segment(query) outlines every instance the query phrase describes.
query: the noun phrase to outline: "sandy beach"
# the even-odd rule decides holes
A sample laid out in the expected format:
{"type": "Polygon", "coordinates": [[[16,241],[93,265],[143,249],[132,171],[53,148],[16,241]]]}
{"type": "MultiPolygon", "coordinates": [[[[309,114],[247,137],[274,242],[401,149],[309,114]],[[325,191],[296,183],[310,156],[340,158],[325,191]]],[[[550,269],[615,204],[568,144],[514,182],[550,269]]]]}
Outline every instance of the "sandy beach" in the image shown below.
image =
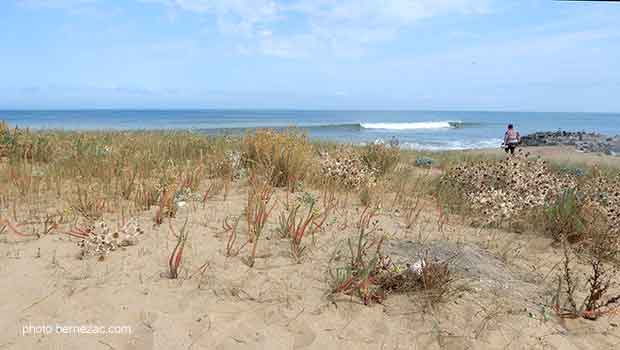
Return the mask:
{"type": "MultiPolygon", "coordinates": [[[[575,147],[569,146],[540,146],[538,147],[526,147],[522,148],[523,152],[529,153],[533,156],[539,156],[551,162],[562,164],[570,164],[578,166],[591,167],[595,166],[602,167],[618,168],[620,165],[620,161],[618,157],[599,153],[586,153],[575,150],[575,147]]],[[[501,156],[505,154],[501,149],[486,149],[484,150],[472,150],[466,152],[477,154],[477,153],[497,156],[501,156]]]]}
{"type": "MultiPolygon", "coordinates": [[[[412,225],[404,225],[402,211],[391,202],[392,194],[386,194],[376,218],[378,231],[385,239],[383,250],[393,258],[417,259],[412,252],[454,255],[451,293],[440,302],[430,306],[420,294],[390,295],[381,303],[364,304],[357,296],[330,293],[327,271],[334,265],[336,252],[348,250],[346,240],[357,236],[356,221],[364,207],[355,195],[342,196],[323,227],[307,240],[306,251],[300,263],[291,259],[290,242],[278,234],[278,214],[273,214],[266,224],[253,268],[244,263],[248,248],[244,247],[237,256],[226,256],[228,236],[223,227],[226,217],[239,216],[247,204],[248,188],[244,180],[236,180],[229,191],[211,196],[204,202],[187,200],[174,216],[155,226],[156,207],[131,215],[143,231],[135,244],[109,252],[104,258],[80,257],[79,239],[67,234],[81,218],[61,223],[47,233],[31,237],[29,231],[41,230],[33,222],[44,213],[57,213],[71,206],[51,193],[38,194],[35,206],[3,210],[4,224],[0,237],[0,299],[0,349],[343,349],[614,349],[620,346],[620,319],[616,311],[594,321],[579,318],[561,318],[551,309],[551,300],[562,252],[550,237],[532,232],[513,232],[503,229],[472,227],[464,217],[443,214],[430,197],[423,198],[418,217],[412,225]],[[171,280],[168,274],[169,256],[178,240],[172,232],[179,232],[186,221],[188,236],[179,277],[171,280]],[[88,325],[97,325],[99,334],[88,333],[88,325]]],[[[548,160],[620,167],[619,158],[575,152],[563,147],[525,149],[548,160]]],[[[111,203],[102,218],[114,229],[130,216],[120,210],[120,203],[111,203]]],[[[276,189],[273,212],[280,212],[287,202],[287,190],[276,189]]],[[[441,176],[441,168],[417,168],[416,175],[433,177],[441,176]]],[[[7,173],[12,165],[6,160],[0,166],[0,172],[7,173]]],[[[198,193],[207,190],[208,181],[201,181],[198,193]]],[[[477,153],[500,155],[501,150],[489,150],[477,153]]],[[[244,229],[240,229],[239,242],[243,242],[244,229]]],[[[306,191],[321,195],[309,187],[306,191]]]]}
{"type": "Polygon", "coordinates": [[[497,0],[1,0],[0,13],[0,350],[620,350],[620,15],[620,0],[507,1],[497,0]]]}

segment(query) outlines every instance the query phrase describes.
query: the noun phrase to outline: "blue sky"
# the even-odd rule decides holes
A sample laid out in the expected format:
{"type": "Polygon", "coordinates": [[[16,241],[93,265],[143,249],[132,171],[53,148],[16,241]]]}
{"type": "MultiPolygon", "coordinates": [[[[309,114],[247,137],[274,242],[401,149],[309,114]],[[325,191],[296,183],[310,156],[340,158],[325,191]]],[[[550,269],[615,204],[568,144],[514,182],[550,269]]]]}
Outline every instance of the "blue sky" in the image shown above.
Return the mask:
{"type": "Polygon", "coordinates": [[[585,111],[620,112],[620,3],[566,2],[544,0],[145,0],[3,0],[0,5],[0,109],[59,108],[288,108],[311,109],[397,109],[585,111]]]}

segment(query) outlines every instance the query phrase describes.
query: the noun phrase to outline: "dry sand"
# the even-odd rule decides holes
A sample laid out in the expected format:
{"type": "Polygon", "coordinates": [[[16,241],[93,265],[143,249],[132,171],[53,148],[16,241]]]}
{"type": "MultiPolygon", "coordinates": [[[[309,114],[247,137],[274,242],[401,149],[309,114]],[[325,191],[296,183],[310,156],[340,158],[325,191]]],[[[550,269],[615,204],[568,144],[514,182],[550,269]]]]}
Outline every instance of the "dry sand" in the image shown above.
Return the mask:
{"type": "MultiPolygon", "coordinates": [[[[274,211],[264,240],[260,242],[257,263],[251,269],[240,260],[247,255],[247,248],[237,257],[227,258],[224,254],[226,239],[222,234],[222,221],[226,215],[239,215],[245,203],[245,189],[237,186],[226,200],[219,194],[206,207],[189,205],[181,209],[172,223],[178,229],[188,217],[189,238],[183,271],[179,280],[166,279],[167,260],[175,241],[167,226],[153,227],[153,212],[145,212],[138,218],[145,231],[137,245],[110,253],[104,261],[77,258],[79,250],[74,239],[57,232],[31,241],[8,232],[0,236],[0,349],[361,349],[620,349],[620,317],[614,314],[596,321],[558,319],[545,305],[549,305],[560,251],[553,247],[550,240],[539,235],[464,227],[460,218],[452,218],[440,232],[435,209],[430,205],[413,228],[406,230],[397,214],[386,209],[379,218],[382,229],[390,238],[384,248],[398,259],[426,250],[439,257],[459,253],[453,267],[459,289],[448,300],[434,308],[424,307],[424,302],[415,296],[392,295],[381,305],[366,306],[349,297],[328,298],[327,269],[334,252],[345,239],[355,234],[354,224],[357,214],[354,202],[338,210],[326,231],[318,234],[303,264],[295,264],[289,255],[289,244],[275,235],[275,221],[282,204],[274,211]],[[103,326],[131,326],[131,334],[111,335],[23,334],[24,326],[91,325],[103,326]],[[203,275],[195,272],[206,262],[208,267],[203,275]]],[[[246,236],[242,225],[240,241],[246,236]]],[[[107,219],[113,222],[119,218],[112,216],[107,219]]]]}
{"type": "MultiPolygon", "coordinates": [[[[570,164],[591,166],[598,165],[604,167],[620,168],[620,157],[608,155],[601,153],[586,153],[577,151],[573,146],[541,146],[539,147],[526,147],[518,148],[524,152],[528,152],[534,156],[539,156],[548,160],[563,164],[570,164]]],[[[496,148],[498,149],[489,149],[466,151],[473,153],[479,153],[499,155],[505,155],[505,153],[502,149],[496,148]]]]}

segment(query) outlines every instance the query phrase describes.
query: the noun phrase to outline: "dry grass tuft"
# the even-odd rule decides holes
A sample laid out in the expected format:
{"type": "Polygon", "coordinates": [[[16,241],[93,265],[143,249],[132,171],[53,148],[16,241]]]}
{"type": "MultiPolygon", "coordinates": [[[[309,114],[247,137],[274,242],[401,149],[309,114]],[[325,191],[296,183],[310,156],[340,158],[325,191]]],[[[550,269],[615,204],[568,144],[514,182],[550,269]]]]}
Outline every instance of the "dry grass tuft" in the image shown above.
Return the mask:
{"type": "Polygon", "coordinates": [[[242,158],[241,162],[248,168],[255,169],[253,168],[273,169],[270,181],[272,186],[279,187],[287,187],[293,190],[298,181],[303,181],[306,175],[308,165],[313,156],[313,148],[306,134],[294,129],[289,129],[283,132],[277,132],[273,130],[258,130],[254,133],[247,134],[243,139],[242,148],[242,158]]]}
{"type": "Polygon", "coordinates": [[[361,150],[361,159],[367,168],[377,177],[381,177],[392,171],[396,166],[400,159],[400,148],[387,146],[384,144],[377,144],[373,143],[366,146],[361,150]]]}

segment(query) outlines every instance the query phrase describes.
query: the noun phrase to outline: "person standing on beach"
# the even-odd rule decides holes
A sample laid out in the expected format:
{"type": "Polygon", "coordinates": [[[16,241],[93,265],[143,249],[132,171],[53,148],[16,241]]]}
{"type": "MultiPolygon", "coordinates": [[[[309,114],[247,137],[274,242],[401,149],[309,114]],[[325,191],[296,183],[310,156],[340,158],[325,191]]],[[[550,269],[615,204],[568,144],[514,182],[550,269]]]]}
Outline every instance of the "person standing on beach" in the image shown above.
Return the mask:
{"type": "Polygon", "coordinates": [[[513,124],[508,124],[507,131],[505,132],[504,141],[503,146],[504,144],[505,151],[506,153],[511,152],[509,153],[514,154],[514,152],[517,146],[520,142],[520,135],[514,128],[513,124]]]}

